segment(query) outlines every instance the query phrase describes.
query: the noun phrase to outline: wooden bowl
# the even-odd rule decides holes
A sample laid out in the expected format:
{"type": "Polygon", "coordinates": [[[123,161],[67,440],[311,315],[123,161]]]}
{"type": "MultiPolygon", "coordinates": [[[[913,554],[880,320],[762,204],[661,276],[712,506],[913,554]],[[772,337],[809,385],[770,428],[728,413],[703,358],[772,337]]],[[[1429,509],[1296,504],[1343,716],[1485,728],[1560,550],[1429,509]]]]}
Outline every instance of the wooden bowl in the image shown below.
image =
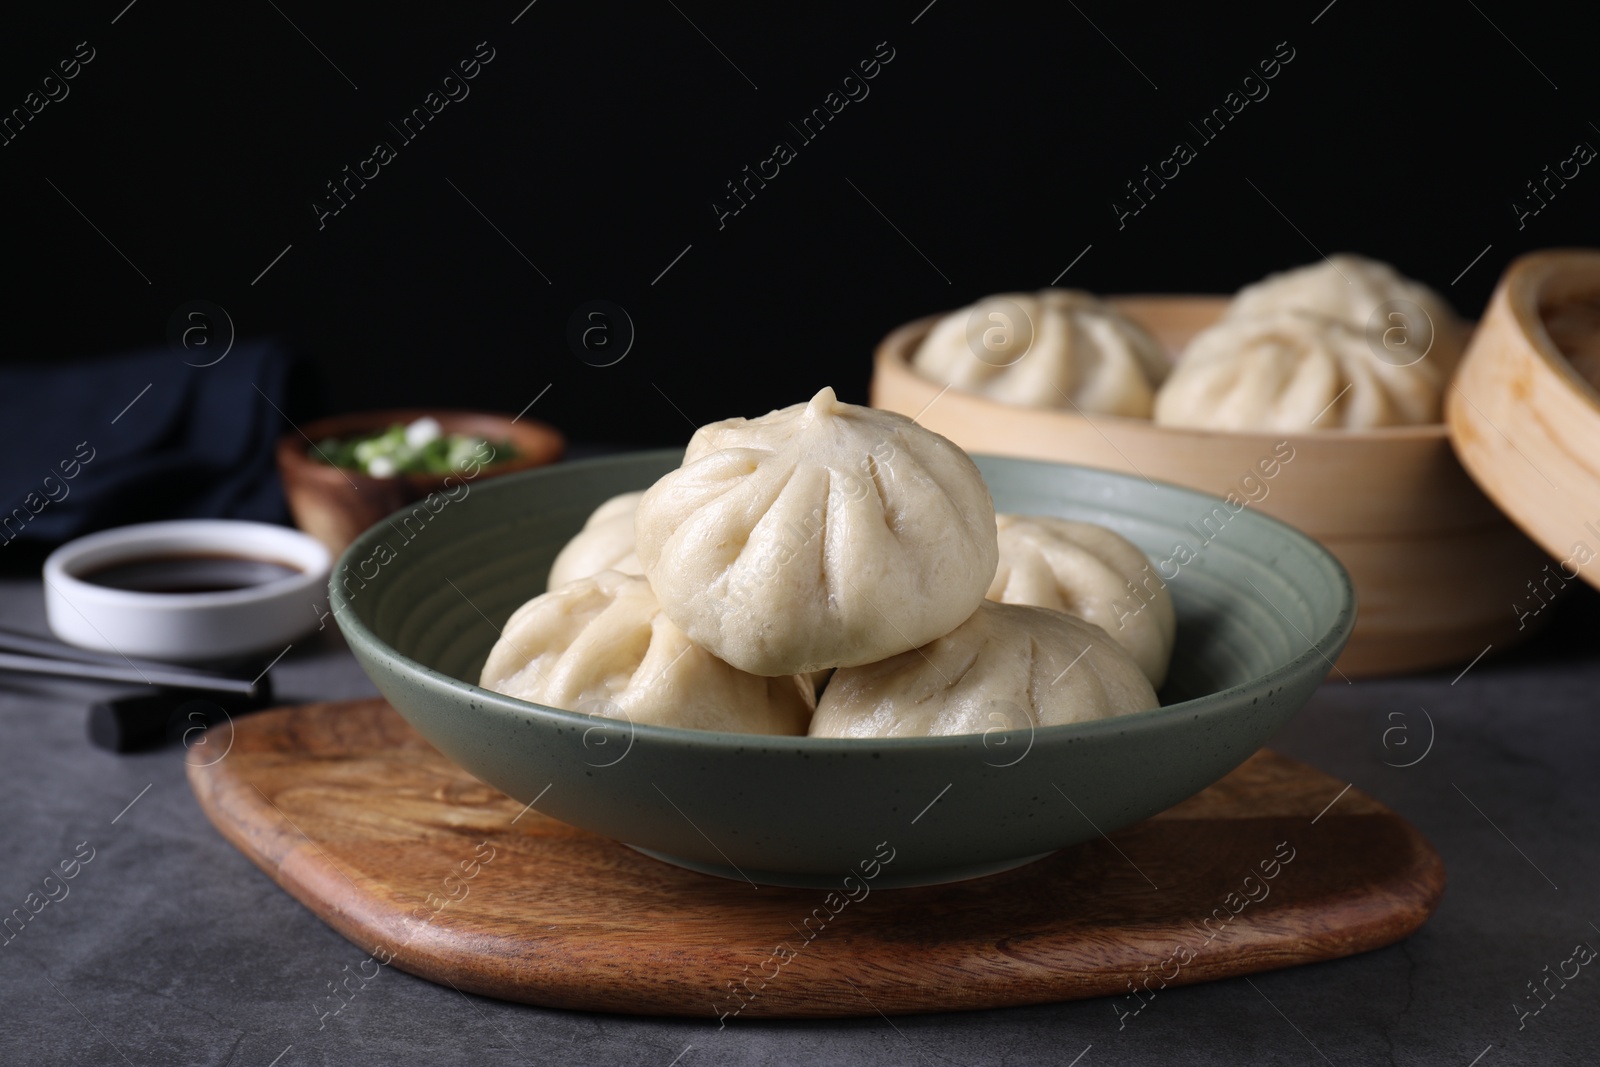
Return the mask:
{"type": "Polygon", "coordinates": [[[560,432],[543,423],[499,414],[450,410],[398,409],[347,414],[314,421],[280,438],[275,455],[295,525],[324,544],[336,558],[364,530],[400,508],[445,489],[445,479],[452,478],[451,492],[458,476],[438,474],[403,474],[383,479],[327,464],[312,453],[312,442],[372,433],[428,415],[438,421],[444,432],[483,437],[491,442],[510,441],[516,452],[515,458],[482,468],[471,481],[545,465],[559,459],[566,445],[560,432]]]}
{"type": "MultiPolygon", "coordinates": [[[[1588,304],[1592,322],[1600,319],[1600,251],[1559,250],[1527,254],[1514,262],[1501,279],[1482,322],[1468,348],[1445,408],[1458,457],[1485,492],[1560,563],[1525,575],[1541,593],[1520,589],[1516,604],[1537,611],[1544,598],[1560,590],[1560,584],[1577,574],[1600,589],[1600,558],[1600,392],[1574,368],[1547,327],[1547,316],[1564,305],[1588,304]]],[[[1591,348],[1600,337],[1597,329],[1586,339],[1591,348]]]]}
{"type": "MultiPolygon", "coordinates": [[[[1015,406],[943,386],[916,373],[908,361],[938,316],[907,324],[891,333],[878,347],[871,393],[874,406],[904,413],[973,452],[1048,459],[1132,473],[1247,503],[1306,532],[1333,552],[1349,571],[1358,593],[1359,611],[1355,632],[1337,665],[1347,677],[1385,675],[1464,663],[1493,645],[1500,648],[1532,632],[1511,611],[1545,561],[1543,555],[1479,490],[1455,458],[1445,424],[1356,431],[1332,430],[1297,433],[1243,433],[1158,426],[1148,420],[1015,406]]],[[[1174,353],[1220,315],[1229,298],[1214,296],[1127,296],[1110,302],[1149,329],[1174,353]]],[[[1229,509],[1196,518],[1191,546],[1203,561],[1205,539],[1220,533],[1229,509]]]]}

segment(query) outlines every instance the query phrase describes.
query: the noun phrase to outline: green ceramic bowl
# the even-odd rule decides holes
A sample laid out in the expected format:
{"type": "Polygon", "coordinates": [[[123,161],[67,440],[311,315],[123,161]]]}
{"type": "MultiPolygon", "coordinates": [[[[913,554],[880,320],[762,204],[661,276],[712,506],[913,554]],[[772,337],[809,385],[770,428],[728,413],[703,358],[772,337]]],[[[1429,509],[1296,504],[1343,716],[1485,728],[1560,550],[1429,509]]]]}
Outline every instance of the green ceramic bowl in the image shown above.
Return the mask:
{"type": "Polygon", "coordinates": [[[1086,520],[1111,526],[1163,563],[1183,543],[1195,552],[1168,583],[1179,616],[1176,649],[1161,709],[1085,724],[952,737],[874,740],[774,737],[634,725],[546,707],[490,692],[473,684],[501,625],[518,605],[544,591],[548,566],[595,506],[614,494],[646,487],[680,462],[681,452],[661,451],[556,466],[498,478],[395,515],[365,532],[343,555],[331,581],[332,603],[351,648],[385,697],[428,741],[481,780],[548,815],[693,869],[773,884],[837,886],[859,864],[892,855],[874,885],[927,884],[995,872],[1142,820],[1205,788],[1245,760],[1306,703],[1351,633],[1356,608],[1350,580],[1332,555],[1296,530],[1247,508],[1231,518],[1219,500],[1191,491],[1097,470],[1019,459],[975,457],[1000,510],[1086,520]]]}

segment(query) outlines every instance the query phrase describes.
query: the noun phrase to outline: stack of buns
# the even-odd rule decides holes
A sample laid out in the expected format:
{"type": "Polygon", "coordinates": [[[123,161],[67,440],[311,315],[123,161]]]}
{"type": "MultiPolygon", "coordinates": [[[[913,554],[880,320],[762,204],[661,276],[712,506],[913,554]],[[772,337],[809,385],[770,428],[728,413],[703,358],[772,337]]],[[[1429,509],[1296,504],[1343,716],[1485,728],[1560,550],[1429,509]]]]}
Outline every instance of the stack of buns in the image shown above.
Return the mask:
{"type": "Polygon", "coordinates": [[[1027,728],[1109,717],[1154,708],[1172,651],[1174,618],[1167,592],[1132,600],[1126,594],[1148,561],[1139,549],[1107,528],[1045,517],[998,516],[977,466],[958,446],[899,414],[842,403],[826,387],[810,400],[752,419],[735,418],[703,427],[692,437],[682,464],[643,493],[608,500],[557,558],[549,590],[514,612],[484,667],[480,685],[544,705],[638,722],[748,733],[864,737],[926,736],[1027,728]],[[1143,606],[1134,613],[1115,607],[1124,599],[1143,606]]]}
{"type": "Polygon", "coordinates": [[[911,358],[915,370],[932,380],[1007,403],[1149,419],[1161,425],[1216,430],[1278,432],[1428,424],[1442,421],[1442,399],[1465,346],[1466,330],[1443,297],[1378,261],[1342,253],[1315,264],[1272,275],[1237,292],[1217,323],[1194,336],[1174,364],[1145,328],[1089,293],[1063,290],[993,296],[946,315],[932,329],[911,358]]]}

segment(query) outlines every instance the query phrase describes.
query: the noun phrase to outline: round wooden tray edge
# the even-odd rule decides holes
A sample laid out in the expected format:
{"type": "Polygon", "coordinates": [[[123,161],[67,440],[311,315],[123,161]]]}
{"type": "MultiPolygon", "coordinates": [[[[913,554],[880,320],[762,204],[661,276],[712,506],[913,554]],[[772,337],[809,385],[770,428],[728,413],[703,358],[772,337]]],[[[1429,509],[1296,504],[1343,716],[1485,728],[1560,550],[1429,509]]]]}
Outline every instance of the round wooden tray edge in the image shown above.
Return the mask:
{"type": "MultiPolygon", "coordinates": [[[[269,810],[291,828],[288,816],[248,781],[191,764],[187,775],[202,809],[224,837],[293,897],[362,951],[389,954],[396,969],[467,992],[546,1007],[625,1014],[695,1018],[701,1013],[686,1006],[678,983],[639,983],[631,968],[603,963],[605,945],[594,943],[594,963],[574,981],[572,962],[590,955],[581,944],[567,947],[561,972],[529,964],[528,940],[504,935],[481,935],[464,951],[459,937],[424,927],[420,943],[415,928],[372,904],[375,898],[345,891],[351,877],[296,828],[255,835],[241,829],[235,814],[247,812],[264,817],[269,810]],[[491,941],[516,952],[483,953],[491,941]]],[[[821,991],[810,981],[798,1003],[779,990],[752,1002],[740,1018],[823,1018],[991,1009],[1124,994],[1125,972],[1109,964],[1106,970],[1057,970],[1048,965],[1050,953],[1028,955],[999,951],[994,962],[1015,973],[1010,980],[970,988],[941,984],[938,1003],[930,1006],[926,981],[906,982],[903,970],[895,983],[821,991]]],[[[1321,935],[1302,938],[1293,953],[1263,935],[1247,962],[1232,955],[1210,960],[1198,957],[1167,985],[1178,986],[1360,954],[1393,944],[1415,933],[1435,911],[1446,887],[1441,856],[1414,826],[1362,792],[1357,812],[1334,819],[1393,818],[1403,829],[1409,865],[1395,872],[1379,888],[1394,904],[1378,919],[1361,919],[1362,902],[1354,896],[1332,914],[1351,913],[1321,935]]],[[[315,706],[281,708],[261,713],[292,725],[306,719],[315,706]]],[[[351,709],[377,716],[376,701],[350,702],[351,709]]],[[[717,961],[731,974],[746,952],[717,961]]],[[[1229,930],[1247,942],[1254,927],[1248,923],[1229,930]]],[[[1278,926],[1296,913],[1278,911],[1272,917],[1278,926]]],[[[1324,906],[1314,927],[1325,926],[1330,914],[1324,906]]],[[[705,1015],[716,1022],[716,1005],[708,1000],[705,1015]]]]}

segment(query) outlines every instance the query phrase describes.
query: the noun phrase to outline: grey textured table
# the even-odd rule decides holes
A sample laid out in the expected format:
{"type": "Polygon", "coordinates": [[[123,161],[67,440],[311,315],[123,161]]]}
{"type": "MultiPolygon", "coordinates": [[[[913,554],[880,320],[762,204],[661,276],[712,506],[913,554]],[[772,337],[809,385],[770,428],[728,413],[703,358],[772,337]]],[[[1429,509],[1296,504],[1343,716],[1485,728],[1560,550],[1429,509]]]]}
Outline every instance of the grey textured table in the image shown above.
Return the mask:
{"type": "MultiPolygon", "coordinates": [[[[1519,1019],[1514,1004],[1535,1005],[1527,984],[1550,976],[1581,940],[1600,947],[1600,859],[1596,853],[1600,783],[1600,597],[1576,589],[1554,608],[1551,628],[1533,647],[1485,658],[1465,672],[1326,686],[1273,744],[1357,785],[1410,818],[1444,855],[1451,881],[1437,916],[1407,943],[1354,958],[1163,992],[1122,1029],[1108,1000],[972,1013],[817,1022],[736,1022],[720,1032],[708,1021],[601,1016],[531,1008],[463,995],[388,968],[320,1029],[318,1007],[334,982],[366,957],[286,895],[214,831],[191,798],[178,749],[120,758],[93,748],[84,739],[86,687],[0,678],[0,913],[22,905],[57,863],[94,850],[59,901],[44,906],[0,952],[0,1065],[136,1065],[613,1064],[695,1067],[708,1064],[1319,1064],[1596,1064],[1600,1054],[1600,968],[1585,967],[1536,1014],[1519,1019]]],[[[332,633],[292,651],[275,670],[280,695],[291,700],[355,697],[374,691],[332,633]]],[[[18,579],[0,583],[0,615],[6,624],[44,631],[39,583],[18,579]]]]}

